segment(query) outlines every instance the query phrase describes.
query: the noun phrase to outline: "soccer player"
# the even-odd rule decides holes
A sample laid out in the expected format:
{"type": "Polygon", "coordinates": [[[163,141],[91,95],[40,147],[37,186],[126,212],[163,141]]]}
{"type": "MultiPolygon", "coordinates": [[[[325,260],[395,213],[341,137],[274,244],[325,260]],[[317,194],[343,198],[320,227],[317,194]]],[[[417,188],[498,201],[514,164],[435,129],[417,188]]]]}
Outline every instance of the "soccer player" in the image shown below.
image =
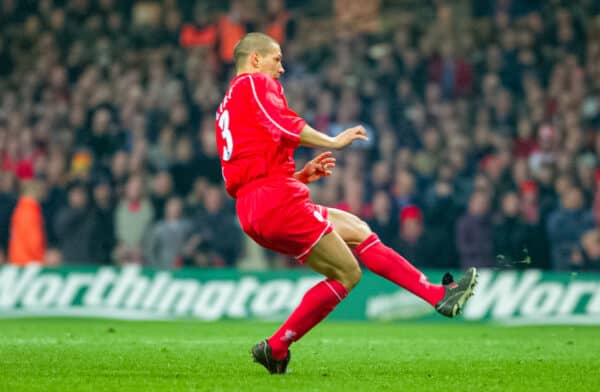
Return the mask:
{"type": "Polygon", "coordinates": [[[358,140],[368,140],[363,126],[349,128],[332,138],[312,128],[297,114],[289,109],[279,78],[284,72],[281,49],[276,41],[263,33],[249,33],[240,40],[234,51],[236,73],[217,111],[216,124],[216,135],[227,192],[236,200],[236,210],[242,229],[259,244],[269,249],[294,257],[327,278],[307,291],[297,308],[272,336],[254,346],[251,351],[255,361],[260,363],[272,374],[285,373],[290,359],[289,346],[325,318],[361,279],[361,271],[355,255],[372,271],[406,289],[428,302],[440,313],[448,317],[456,316],[472,293],[476,282],[476,270],[472,268],[456,283],[447,275],[442,285],[430,284],[427,277],[396,252],[382,243],[365,222],[347,212],[314,204],[310,199],[307,184],[330,174],[336,162],[329,152],[323,153],[307,163],[301,171],[295,172],[293,153],[298,146],[320,147],[341,149],[358,140]]]}

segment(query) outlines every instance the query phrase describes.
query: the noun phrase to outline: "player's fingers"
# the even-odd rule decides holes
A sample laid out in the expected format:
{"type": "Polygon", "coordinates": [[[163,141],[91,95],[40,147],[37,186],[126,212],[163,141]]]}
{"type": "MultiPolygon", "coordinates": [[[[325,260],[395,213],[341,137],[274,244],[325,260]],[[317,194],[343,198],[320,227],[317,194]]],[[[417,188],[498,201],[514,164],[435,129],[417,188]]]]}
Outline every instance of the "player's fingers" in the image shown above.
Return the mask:
{"type": "Polygon", "coordinates": [[[356,132],[360,134],[365,134],[366,136],[366,129],[362,126],[359,126],[355,127],[356,132]]]}
{"type": "Polygon", "coordinates": [[[325,165],[328,164],[335,164],[336,160],[335,158],[327,158],[321,161],[321,163],[325,165]]]}
{"type": "Polygon", "coordinates": [[[319,162],[329,158],[331,156],[332,152],[331,151],[327,151],[320,154],[315,158],[313,159],[315,162],[319,162]]]}

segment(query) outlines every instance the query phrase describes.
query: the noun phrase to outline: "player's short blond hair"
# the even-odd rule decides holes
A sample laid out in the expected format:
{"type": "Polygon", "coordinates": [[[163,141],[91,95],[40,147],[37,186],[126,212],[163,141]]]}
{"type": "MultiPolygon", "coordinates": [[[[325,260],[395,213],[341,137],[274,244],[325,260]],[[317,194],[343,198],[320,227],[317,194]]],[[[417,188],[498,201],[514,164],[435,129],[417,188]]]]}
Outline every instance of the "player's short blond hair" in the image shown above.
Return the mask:
{"type": "Polygon", "coordinates": [[[269,54],[273,49],[273,44],[278,45],[277,41],[265,33],[253,32],[245,35],[236,45],[234,49],[234,58],[236,69],[240,69],[244,64],[246,60],[251,53],[256,52],[263,56],[269,54]]]}

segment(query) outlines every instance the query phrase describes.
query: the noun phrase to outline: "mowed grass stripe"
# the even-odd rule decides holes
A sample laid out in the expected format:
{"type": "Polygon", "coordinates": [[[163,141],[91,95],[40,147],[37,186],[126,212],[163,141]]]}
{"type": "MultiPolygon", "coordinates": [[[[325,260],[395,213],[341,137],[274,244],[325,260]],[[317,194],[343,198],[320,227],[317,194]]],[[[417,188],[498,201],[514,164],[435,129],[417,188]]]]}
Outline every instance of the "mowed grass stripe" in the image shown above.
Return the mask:
{"type": "Polygon", "coordinates": [[[450,322],[434,324],[392,323],[354,323],[324,322],[292,348],[291,374],[272,377],[261,367],[251,362],[249,351],[252,344],[270,334],[278,325],[273,323],[231,321],[208,323],[188,321],[155,322],[72,319],[0,319],[0,391],[279,391],[378,391],[382,390],[431,391],[447,390],[474,391],[600,391],[600,327],[508,327],[450,322]]]}

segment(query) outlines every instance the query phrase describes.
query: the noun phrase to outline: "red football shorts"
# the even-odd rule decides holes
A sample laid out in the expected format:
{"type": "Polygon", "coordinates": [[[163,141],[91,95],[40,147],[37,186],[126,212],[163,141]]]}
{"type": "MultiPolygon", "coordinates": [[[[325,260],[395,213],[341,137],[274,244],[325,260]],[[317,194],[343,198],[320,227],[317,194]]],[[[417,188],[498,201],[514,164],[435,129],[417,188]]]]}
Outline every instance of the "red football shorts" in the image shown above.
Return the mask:
{"type": "Polygon", "coordinates": [[[327,208],[315,204],[310,200],[308,186],[292,178],[269,178],[255,181],[238,191],[236,207],[238,217],[242,228],[252,239],[265,248],[291,256],[304,263],[313,248],[321,238],[333,230],[333,224],[327,220],[327,208]]]}

